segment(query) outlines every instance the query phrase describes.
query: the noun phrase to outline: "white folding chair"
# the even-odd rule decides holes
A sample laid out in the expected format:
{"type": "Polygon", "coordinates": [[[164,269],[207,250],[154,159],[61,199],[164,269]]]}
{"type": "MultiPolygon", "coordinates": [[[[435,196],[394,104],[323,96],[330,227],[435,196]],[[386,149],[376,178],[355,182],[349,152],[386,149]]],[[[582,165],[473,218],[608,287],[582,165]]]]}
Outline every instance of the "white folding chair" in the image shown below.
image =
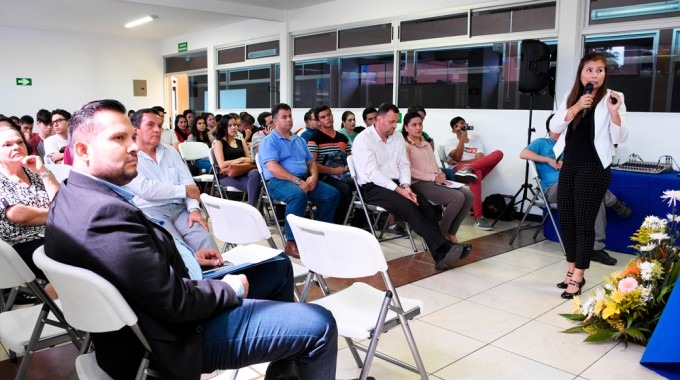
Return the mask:
{"type": "Polygon", "coordinates": [[[234,187],[230,186],[222,186],[219,181],[219,175],[220,169],[216,161],[214,154],[214,147],[209,148],[209,157],[213,179],[213,188],[218,189],[219,194],[221,198],[227,199],[227,195],[226,192],[238,193],[242,194],[242,201],[244,201],[246,197],[246,192],[234,187]]]}
{"type": "Polygon", "coordinates": [[[374,356],[420,374],[422,379],[427,379],[428,375],[426,371],[408,323],[409,320],[420,314],[422,302],[418,300],[400,298],[392,282],[385,259],[378,240],[368,232],[354,227],[338,225],[311,220],[288,214],[287,220],[295,234],[302,262],[310,271],[302,293],[302,301],[307,297],[313,272],[329,277],[348,278],[365,277],[380,273],[387,291],[381,291],[363,282],[356,282],[347,288],[312,302],[322,306],[331,311],[337,323],[339,335],[344,337],[361,372],[360,379],[366,380],[374,356]],[[377,346],[381,333],[400,325],[402,329],[415,362],[415,366],[405,364],[377,351],[377,346]],[[356,349],[365,351],[366,355],[363,364],[356,349]],[[355,340],[369,340],[368,346],[359,345],[355,340]]]}
{"type": "MultiPolygon", "coordinates": [[[[117,331],[126,326],[130,327],[146,350],[138,370],[136,379],[143,379],[148,375],[159,378],[159,374],[148,368],[151,357],[151,350],[148,342],[137,323],[137,316],[117,289],[109,282],[100,276],[88,270],[58,262],[46,256],[42,246],[34,252],[33,258],[36,265],[43,271],[55,288],[59,295],[64,315],[69,324],[79,330],[91,333],[100,333],[117,331]]],[[[89,347],[89,335],[86,343],[80,350],[80,354],[76,360],[76,371],[79,379],[112,379],[97,365],[94,353],[86,353],[89,347]]]]}
{"type": "MultiPolygon", "coordinates": [[[[227,249],[229,245],[242,245],[245,249],[264,240],[268,242],[270,249],[278,251],[269,229],[261,214],[253,207],[246,203],[217,198],[202,193],[201,199],[208,212],[212,221],[213,234],[225,243],[223,254],[229,255],[227,249]]],[[[296,284],[304,282],[309,271],[306,267],[292,262],[294,280],[296,284]]],[[[315,277],[323,293],[328,294],[328,287],[320,275],[315,277]]],[[[300,294],[296,286],[295,291],[296,298],[300,299],[300,294]]],[[[256,247],[261,250],[261,246],[256,247]]]]}
{"type": "Polygon", "coordinates": [[[79,348],[83,345],[83,339],[65,320],[60,307],[60,302],[51,299],[37,281],[34,274],[13,248],[7,243],[0,239],[0,288],[10,288],[25,285],[44,303],[20,309],[11,310],[0,313],[0,340],[6,348],[17,354],[25,354],[15,379],[23,379],[26,374],[34,352],[60,344],[71,341],[79,348]]]}
{"type": "MultiPolygon", "coordinates": [[[[357,181],[356,172],[352,155],[347,158],[348,167],[355,186],[353,207],[356,209],[362,209],[363,211],[372,234],[377,237],[379,241],[386,241],[394,239],[401,238],[402,236],[387,238],[383,238],[385,232],[388,226],[388,222],[384,224],[379,235],[377,235],[375,230],[379,227],[378,224],[381,214],[391,214],[385,209],[377,205],[373,205],[365,202],[362,195],[360,186],[357,181]],[[375,214],[375,218],[371,218],[371,214],[375,214]]],[[[410,242],[413,251],[418,252],[412,235],[411,229],[409,224],[405,222],[407,236],[410,242]]],[[[426,250],[428,248],[424,245],[426,250]]]]}
{"type": "Polygon", "coordinates": [[[521,230],[529,228],[538,228],[534,234],[532,239],[536,240],[538,234],[542,229],[544,224],[549,217],[563,252],[566,254],[559,230],[551,210],[557,210],[557,203],[548,203],[546,194],[541,184],[540,176],[536,167],[536,163],[532,160],[527,160],[529,165],[529,170],[530,176],[534,181],[536,185],[535,191],[530,203],[522,217],[511,238],[508,244],[512,245],[517,236],[521,230]],[[541,223],[537,225],[524,225],[524,223],[533,206],[539,207],[543,211],[543,215],[541,223]]]}
{"type": "MultiPolygon", "coordinates": [[[[210,149],[205,143],[192,141],[193,142],[183,142],[178,145],[179,152],[189,168],[189,163],[201,159],[209,159],[209,151],[210,149]]],[[[194,181],[205,186],[213,184],[213,173],[204,173],[194,176],[193,177],[194,181]]]]}
{"type": "Polygon", "coordinates": [[[70,165],[60,164],[44,164],[45,167],[52,172],[58,182],[62,182],[67,179],[72,168],[70,165]]]}

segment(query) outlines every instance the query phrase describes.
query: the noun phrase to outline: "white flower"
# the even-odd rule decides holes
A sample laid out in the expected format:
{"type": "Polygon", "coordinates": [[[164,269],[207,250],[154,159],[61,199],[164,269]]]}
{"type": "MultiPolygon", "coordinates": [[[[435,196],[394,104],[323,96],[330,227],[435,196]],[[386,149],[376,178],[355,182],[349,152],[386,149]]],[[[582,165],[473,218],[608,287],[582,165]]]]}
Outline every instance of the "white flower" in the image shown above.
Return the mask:
{"type": "Polygon", "coordinates": [[[581,314],[586,316],[587,317],[591,316],[594,312],[594,307],[597,301],[596,297],[589,297],[585,303],[581,306],[580,311],[581,309],[581,314]]]}
{"type": "Polygon", "coordinates": [[[657,240],[660,244],[661,240],[666,240],[670,239],[670,236],[668,234],[659,232],[657,233],[653,233],[649,234],[650,241],[651,240],[657,240]]]}
{"type": "Polygon", "coordinates": [[[675,207],[677,201],[680,201],[680,191],[676,190],[666,190],[661,197],[663,199],[668,201],[668,205],[671,206],[675,207]]]}
{"type": "Polygon", "coordinates": [[[676,222],[676,223],[680,222],[680,215],[667,214],[667,218],[669,222],[676,222]]]}
{"type": "Polygon", "coordinates": [[[638,248],[642,252],[647,252],[651,251],[657,247],[657,246],[655,243],[651,242],[647,244],[638,248]]]}
{"type": "Polygon", "coordinates": [[[613,284],[607,283],[606,285],[605,283],[605,288],[608,290],[612,291],[615,290],[615,286],[614,288],[613,284]]]}
{"type": "Polygon", "coordinates": [[[649,285],[645,287],[640,287],[641,291],[641,300],[644,302],[648,302],[654,299],[652,292],[653,288],[653,285],[649,284],[651,285],[649,285]]]}
{"type": "Polygon", "coordinates": [[[640,270],[640,275],[643,281],[650,281],[652,277],[653,269],[654,265],[652,262],[644,261],[639,264],[638,267],[640,270]]]}
{"type": "Polygon", "coordinates": [[[661,219],[655,216],[647,216],[644,221],[642,225],[642,227],[650,229],[656,231],[660,231],[664,229],[667,224],[667,220],[665,219],[661,219]]]}

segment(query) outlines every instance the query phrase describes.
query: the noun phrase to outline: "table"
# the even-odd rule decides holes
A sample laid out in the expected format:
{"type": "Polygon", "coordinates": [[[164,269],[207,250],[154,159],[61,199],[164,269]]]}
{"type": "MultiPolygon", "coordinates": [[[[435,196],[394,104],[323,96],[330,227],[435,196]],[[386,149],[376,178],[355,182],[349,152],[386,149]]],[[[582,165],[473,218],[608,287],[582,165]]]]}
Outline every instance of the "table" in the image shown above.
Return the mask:
{"type": "MultiPolygon", "coordinates": [[[[634,243],[629,239],[639,227],[647,216],[656,216],[660,218],[664,218],[673,211],[670,206],[660,198],[664,190],[680,190],[680,179],[677,172],[658,174],[647,174],[612,170],[612,179],[609,190],[632,209],[632,215],[626,219],[619,218],[611,209],[607,209],[606,249],[618,252],[635,253],[634,249],[627,247],[634,243]]],[[[557,241],[557,237],[551,223],[544,224],[544,236],[551,241],[557,241]]],[[[553,210],[557,222],[558,220],[558,211],[553,210]]],[[[680,214],[680,210],[676,210],[676,214],[680,214]]]]}

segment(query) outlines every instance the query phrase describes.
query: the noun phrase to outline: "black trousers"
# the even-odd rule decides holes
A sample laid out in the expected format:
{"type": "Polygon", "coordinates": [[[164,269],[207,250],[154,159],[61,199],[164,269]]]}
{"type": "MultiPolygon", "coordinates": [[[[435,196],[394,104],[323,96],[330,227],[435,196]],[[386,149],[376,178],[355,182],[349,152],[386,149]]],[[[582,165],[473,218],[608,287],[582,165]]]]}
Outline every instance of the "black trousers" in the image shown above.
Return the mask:
{"type": "Polygon", "coordinates": [[[575,263],[576,269],[588,269],[595,239],[595,220],[605,193],[611,181],[611,173],[609,168],[603,169],[600,163],[569,163],[565,162],[561,168],[558,183],[558,203],[559,221],[562,233],[562,238],[568,263],[575,263]]]}
{"type": "Polygon", "coordinates": [[[352,200],[354,186],[351,177],[347,177],[346,180],[342,180],[326,175],[323,179],[323,181],[338,190],[340,194],[340,200],[337,207],[333,222],[336,224],[343,225],[347,214],[351,206],[350,203],[352,200]]]}
{"type": "Polygon", "coordinates": [[[382,207],[397,217],[409,223],[413,230],[423,237],[431,252],[435,260],[438,260],[440,255],[445,252],[451,247],[451,243],[441,234],[439,226],[437,222],[438,216],[434,208],[424,195],[411,188],[418,198],[418,205],[394,191],[369,183],[362,185],[362,192],[365,202],[382,207]]]}
{"type": "Polygon", "coordinates": [[[41,236],[40,238],[26,242],[16,244],[13,247],[35,275],[38,279],[46,280],[46,276],[44,274],[34,263],[32,257],[33,254],[36,249],[44,244],[44,240],[41,236]]]}

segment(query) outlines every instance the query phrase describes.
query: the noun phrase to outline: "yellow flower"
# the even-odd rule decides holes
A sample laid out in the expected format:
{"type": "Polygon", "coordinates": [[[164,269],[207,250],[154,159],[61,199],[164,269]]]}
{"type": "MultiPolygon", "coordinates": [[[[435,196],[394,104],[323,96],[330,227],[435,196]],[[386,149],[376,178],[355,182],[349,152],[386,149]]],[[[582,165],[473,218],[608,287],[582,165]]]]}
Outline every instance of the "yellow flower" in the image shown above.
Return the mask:
{"type": "Polygon", "coordinates": [[[605,301],[602,299],[601,299],[597,301],[594,307],[594,314],[598,316],[600,315],[605,305],[605,301]]]}
{"type": "Polygon", "coordinates": [[[572,313],[575,314],[582,314],[581,311],[580,302],[580,298],[579,296],[575,296],[572,300],[572,313]]]}
{"type": "Polygon", "coordinates": [[[615,302],[618,304],[619,303],[625,298],[625,294],[621,292],[617,289],[618,290],[613,290],[610,296],[613,300],[615,302]]]}
{"type": "Polygon", "coordinates": [[[617,303],[610,301],[606,300],[608,301],[605,301],[605,307],[603,311],[602,312],[602,317],[603,319],[607,319],[614,315],[616,315],[620,313],[619,305],[617,303]]]}

